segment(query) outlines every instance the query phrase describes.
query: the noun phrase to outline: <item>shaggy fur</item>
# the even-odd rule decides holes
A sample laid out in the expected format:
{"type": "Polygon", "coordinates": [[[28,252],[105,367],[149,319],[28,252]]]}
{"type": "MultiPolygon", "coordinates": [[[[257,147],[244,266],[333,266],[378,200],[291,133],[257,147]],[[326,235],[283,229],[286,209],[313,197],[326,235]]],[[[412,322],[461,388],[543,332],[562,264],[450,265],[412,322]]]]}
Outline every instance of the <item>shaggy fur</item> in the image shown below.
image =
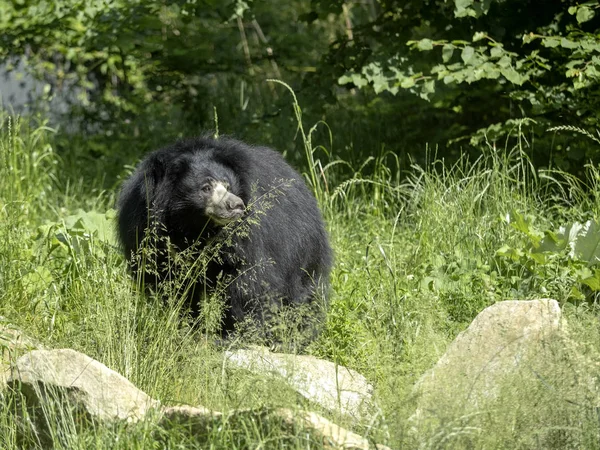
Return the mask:
{"type": "MultiPolygon", "coordinates": [[[[219,277],[226,276],[231,280],[226,287],[227,306],[223,324],[225,332],[233,329],[235,323],[250,316],[262,322],[267,310],[285,305],[309,304],[326,291],[332,262],[332,253],[322,218],[315,199],[298,173],[287,164],[279,153],[264,147],[252,147],[233,139],[203,137],[182,141],[149,154],[123,186],[118,203],[118,233],[126,256],[134,273],[141,271],[132,255],[141,247],[143,238],[153,226],[180,252],[196,245],[200,249],[217,239],[223,240],[219,255],[211,260],[203,279],[194,280],[195,286],[188,296],[193,310],[197,313],[205,293],[213,290],[219,277]],[[219,196],[209,191],[217,184],[221,190],[219,196]]],[[[158,251],[158,271],[143,271],[146,286],[153,290],[168,274],[159,268],[167,266],[169,251],[158,251]]]]}

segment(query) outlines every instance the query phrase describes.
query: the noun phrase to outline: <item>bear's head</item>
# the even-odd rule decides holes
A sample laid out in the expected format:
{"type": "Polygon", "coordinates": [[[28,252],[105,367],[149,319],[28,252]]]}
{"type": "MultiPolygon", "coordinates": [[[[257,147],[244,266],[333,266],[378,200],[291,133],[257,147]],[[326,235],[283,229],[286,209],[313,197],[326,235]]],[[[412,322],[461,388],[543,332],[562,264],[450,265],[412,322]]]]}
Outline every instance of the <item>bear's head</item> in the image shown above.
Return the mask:
{"type": "Polygon", "coordinates": [[[169,209],[181,211],[194,212],[208,218],[216,225],[221,226],[238,219],[244,215],[246,206],[240,195],[239,181],[233,170],[217,162],[206,152],[195,152],[180,155],[168,163],[163,179],[170,184],[170,188],[163,191],[169,193],[169,209]]]}

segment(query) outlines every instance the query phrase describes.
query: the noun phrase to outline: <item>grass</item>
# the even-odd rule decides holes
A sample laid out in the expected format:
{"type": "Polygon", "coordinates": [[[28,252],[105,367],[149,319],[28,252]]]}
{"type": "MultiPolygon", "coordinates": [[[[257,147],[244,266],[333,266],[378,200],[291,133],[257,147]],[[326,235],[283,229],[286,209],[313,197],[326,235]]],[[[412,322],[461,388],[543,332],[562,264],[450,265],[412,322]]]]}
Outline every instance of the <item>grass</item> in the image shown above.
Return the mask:
{"type": "MultiPolygon", "coordinates": [[[[540,269],[525,258],[513,259],[497,254],[502,246],[526,250],[529,238],[505,220],[514,210],[540,229],[554,229],[569,221],[598,217],[598,170],[592,167],[586,184],[562,174],[535,172],[519,143],[513,148],[484,148],[478,161],[461,160],[449,167],[436,159],[425,166],[402,167],[393,154],[383,152],[356,168],[340,161],[333,161],[309,140],[312,130],[305,137],[309,184],[317,191],[329,228],[336,259],[332,280],[332,296],[325,331],[307,351],[360,371],[374,384],[379,410],[370,421],[359,423],[321,411],[334,421],[395,448],[600,448],[597,414],[597,367],[600,362],[600,330],[594,292],[581,286],[565,258],[555,258],[540,269]],[[448,404],[440,420],[415,433],[409,420],[416,407],[411,388],[421,375],[434,364],[457,334],[485,307],[503,299],[557,298],[570,324],[568,344],[547,354],[543,378],[521,374],[503,388],[503,396],[475,411],[448,404]],[[571,297],[576,286],[586,299],[571,297]]],[[[88,232],[92,217],[76,210],[97,211],[96,219],[110,221],[115,192],[95,192],[74,173],[62,173],[60,157],[53,152],[53,131],[44,126],[0,112],[0,314],[50,347],[68,347],[82,351],[129,378],[135,385],[163,403],[200,405],[226,412],[241,408],[309,407],[285,386],[253,375],[223,370],[221,351],[210,336],[188,326],[173,309],[135,293],[123,259],[109,237],[88,232]]],[[[79,431],[68,410],[48,409],[51,419],[53,445],[58,448],[320,448],[299,430],[283,431],[268,421],[258,422],[245,418],[225,422],[201,437],[181,429],[162,430],[152,419],[135,425],[97,426],[79,431]]],[[[25,437],[20,443],[15,429],[18,407],[11,396],[0,393],[0,448],[36,447],[36,438],[25,422],[19,422],[25,437]]]]}

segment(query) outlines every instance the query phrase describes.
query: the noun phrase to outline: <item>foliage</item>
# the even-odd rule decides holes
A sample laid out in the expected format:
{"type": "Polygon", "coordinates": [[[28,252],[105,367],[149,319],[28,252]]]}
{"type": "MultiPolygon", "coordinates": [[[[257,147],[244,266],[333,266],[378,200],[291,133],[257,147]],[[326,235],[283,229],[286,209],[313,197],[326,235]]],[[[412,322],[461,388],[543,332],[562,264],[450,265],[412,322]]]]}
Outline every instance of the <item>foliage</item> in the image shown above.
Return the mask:
{"type": "MultiPolygon", "coordinates": [[[[279,95],[264,79],[285,77],[291,84],[300,79],[317,61],[319,50],[325,51],[324,27],[309,27],[296,19],[307,7],[307,1],[299,0],[274,9],[263,3],[254,4],[239,0],[163,1],[140,1],[104,0],[92,3],[79,0],[62,0],[52,1],[23,0],[15,2],[3,2],[0,6],[0,58],[8,61],[7,70],[18,72],[24,62],[27,70],[46,83],[40,107],[47,108],[47,100],[53,100],[51,114],[63,128],[57,143],[68,164],[79,164],[83,170],[90,171],[89,165],[81,164],[82,160],[92,162],[102,159],[113,162],[112,173],[144,152],[183,135],[196,135],[212,125],[213,110],[219,112],[221,125],[229,133],[236,133],[241,137],[253,136],[263,120],[277,120],[279,95]],[[304,39],[312,40],[311,50],[301,44],[304,39]]],[[[294,124],[286,119],[270,130],[262,129],[261,134],[275,140],[282,150],[293,149],[293,143],[284,141],[275,131],[283,126],[294,128],[294,124]]]]}
{"type": "MultiPolygon", "coordinates": [[[[543,131],[552,126],[569,125],[591,130],[598,128],[598,78],[600,73],[597,4],[590,1],[573,4],[564,1],[470,0],[411,2],[405,0],[353,2],[338,0],[296,0],[280,5],[239,0],[159,1],[102,0],[93,4],[79,0],[22,0],[0,4],[0,55],[7,63],[7,69],[17,72],[23,64],[46,84],[40,106],[47,108],[45,100],[53,99],[52,116],[63,114],[57,147],[65,164],[74,165],[94,176],[92,163],[100,159],[113,162],[110,175],[145,151],[184,135],[194,135],[212,126],[211,116],[218,111],[222,131],[255,142],[269,143],[285,152],[293,162],[304,164],[301,139],[289,138],[296,126],[286,95],[265,79],[277,78],[294,87],[304,115],[313,123],[326,118],[331,130],[316,130],[315,136],[326,141],[332,130],[337,135],[337,152],[347,163],[360,164],[369,156],[390,150],[406,162],[406,154],[423,164],[422,142],[430,143],[440,157],[457,156],[462,145],[475,147],[514,135],[518,123],[526,127],[528,141],[537,145],[529,152],[537,166],[554,165],[577,173],[588,159],[597,158],[597,148],[584,145],[569,133],[556,137],[543,131]],[[360,142],[364,135],[377,138],[360,142]]],[[[104,187],[113,188],[115,179],[100,179],[104,187]]]]}
{"type": "Polygon", "coordinates": [[[43,123],[37,127],[19,118],[0,110],[0,220],[3,224],[0,228],[0,302],[9,305],[13,311],[28,310],[41,302],[40,287],[44,288],[50,276],[49,269],[42,264],[43,259],[38,253],[32,230],[38,217],[48,214],[48,205],[55,198],[58,188],[55,177],[57,165],[59,161],[49,142],[49,134],[53,132],[43,123]]]}
{"type": "MultiPolygon", "coordinates": [[[[515,263],[520,267],[526,268],[526,272],[518,277],[518,283],[530,283],[537,284],[544,289],[549,289],[540,284],[546,284],[549,277],[557,277],[563,285],[560,289],[564,297],[573,300],[595,300],[600,289],[600,270],[597,266],[600,262],[600,227],[595,220],[589,220],[583,224],[576,222],[561,226],[557,231],[548,230],[542,231],[537,228],[522,215],[513,210],[506,217],[506,222],[519,231],[523,233],[527,241],[525,248],[503,245],[496,253],[506,259],[508,268],[515,263]],[[581,286],[587,287],[587,297],[582,291],[581,286]]],[[[516,270],[507,268],[507,276],[514,276],[516,270]]]]}
{"type": "MultiPolygon", "coordinates": [[[[239,8],[241,2],[219,2],[207,0],[200,4],[185,2],[173,2],[167,5],[162,2],[128,2],[108,0],[93,3],[71,0],[64,0],[56,2],[25,1],[3,4],[1,56],[26,56],[32,68],[53,82],[51,87],[75,85],[77,98],[83,106],[99,107],[100,99],[123,110],[138,113],[152,103],[173,101],[187,96],[189,108],[193,110],[194,104],[205,90],[205,79],[183,75],[192,73],[203,74],[209,66],[214,72],[222,65],[230,67],[236,51],[225,51],[220,55],[214,55],[211,42],[217,41],[218,27],[202,27],[206,21],[223,22],[243,12],[239,8]]],[[[224,48],[235,46],[235,42],[229,41],[224,48]]]]}
{"type": "MultiPolygon", "coordinates": [[[[336,254],[326,329],[308,351],[362,372],[373,383],[379,409],[369,421],[359,421],[323,412],[337,422],[394,448],[594,448],[598,441],[597,405],[600,329],[596,326],[600,313],[592,292],[585,302],[568,303],[573,287],[589,295],[577,270],[595,270],[591,249],[598,240],[595,225],[600,215],[600,169],[590,164],[585,185],[573,177],[536,169],[528,158],[521,135],[515,148],[506,150],[492,145],[479,148],[480,157],[471,160],[466,154],[451,166],[433,157],[425,164],[405,168],[401,159],[386,151],[357,165],[322,153],[317,132],[300,133],[310,171],[307,176],[320,197],[336,254]],[[416,409],[413,386],[463,328],[487,305],[509,298],[557,297],[569,322],[569,337],[544,374],[517,375],[497,401],[491,401],[469,416],[461,408],[441,410],[447,421],[415,433],[410,420],[416,409]],[[516,259],[496,253],[504,245],[523,254],[516,259]],[[534,259],[539,257],[549,258],[542,265],[534,259]],[[537,254],[534,243],[546,251],[537,254]],[[572,224],[560,232],[559,224],[572,224]]],[[[45,126],[3,114],[0,131],[0,316],[51,347],[69,347],[81,350],[119,372],[162,403],[200,405],[220,411],[268,407],[315,408],[291,394],[290,389],[267,378],[227,370],[223,365],[223,348],[215,344],[214,334],[193,328],[179,313],[177,302],[139,295],[130,281],[125,264],[108,231],[112,220],[112,195],[88,189],[89,180],[73,166],[64,165],[54,150],[54,134],[45,126]]],[[[286,430],[248,418],[223,422],[201,437],[182,427],[166,431],[150,419],[136,424],[99,425],[78,432],[70,409],[47,409],[56,448],[303,448],[324,445],[307,440],[303,430],[286,430]]],[[[16,422],[22,413],[8,396],[0,392],[0,445],[4,448],[37,447],[29,422],[17,422],[25,434],[25,442],[18,442],[16,422]]],[[[113,166],[109,161],[99,159],[100,173],[113,166]]]]}
{"type": "MultiPolygon", "coordinates": [[[[323,68],[324,72],[338,78],[340,84],[363,90],[369,87],[382,97],[385,92],[404,98],[402,92],[409,92],[429,102],[429,107],[422,105],[416,111],[427,116],[440,116],[445,112],[451,115],[453,124],[440,131],[442,140],[474,137],[470,144],[479,144],[484,136],[495,141],[513,128],[511,120],[527,117],[535,119],[535,135],[538,140],[544,127],[566,124],[586,127],[599,127],[598,83],[600,79],[600,42],[598,38],[597,3],[590,1],[574,5],[567,2],[519,1],[503,0],[476,2],[472,0],[438,1],[433,0],[425,2],[393,1],[372,2],[371,10],[355,5],[346,13],[353,24],[352,36],[339,38],[332,46],[325,63],[334,69],[323,68]]],[[[558,154],[553,157],[564,169],[578,169],[572,165],[598,156],[596,150],[571,142],[566,146],[557,146],[558,154]]],[[[322,11],[334,5],[341,13],[342,1],[315,2],[314,9],[322,11]]],[[[548,163],[548,148],[541,148],[540,164],[548,163]]]]}

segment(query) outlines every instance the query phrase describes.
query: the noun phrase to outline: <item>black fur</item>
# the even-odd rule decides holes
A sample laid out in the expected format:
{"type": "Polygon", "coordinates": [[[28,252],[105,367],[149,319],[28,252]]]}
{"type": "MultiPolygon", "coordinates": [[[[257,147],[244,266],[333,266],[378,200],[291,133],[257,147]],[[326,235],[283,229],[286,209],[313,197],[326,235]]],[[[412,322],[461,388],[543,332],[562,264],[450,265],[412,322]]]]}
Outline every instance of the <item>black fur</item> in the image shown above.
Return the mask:
{"type": "MultiPolygon", "coordinates": [[[[235,323],[249,316],[262,320],[266,310],[278,305],[311,304],[318,295],[326,291],[332,260],[332,253],[322,218],[315,199],[299,174],[286,163],[279,153],[264,147],[252,147],[233,139],[202,137],[183,141],[149,154],[123,186],[118,203],[118,232],[126,256],[135,274],[139,269],[133,257],[147,231],[154,223],[178,250],[185,250],[195,243],[201,248],[224,232],[228,233],[227,243],[222,246],[221,255],[210,262],[206,278],[195,280],[194,294],[189,295],[193,312],[206,292],[211,290],[220,274],[231,276],[232,281],[226,289],[227,309],[223,322],[224,331],[232,330],[235,323]],[[231,198],[241,199],[246,207],[243,217],[226,228],[207,217],[201,190],[207,175],[228,183],[231,198]],[[247,224],[246,233],[232,233],[238,223],[247,224]]],[[[159,269],[157,273],[145,273],[145,283],[152,289],[168,275],[159,269]]],[[[159,266],[166,264],[167,252],[159,252],[159,266]]]]}

